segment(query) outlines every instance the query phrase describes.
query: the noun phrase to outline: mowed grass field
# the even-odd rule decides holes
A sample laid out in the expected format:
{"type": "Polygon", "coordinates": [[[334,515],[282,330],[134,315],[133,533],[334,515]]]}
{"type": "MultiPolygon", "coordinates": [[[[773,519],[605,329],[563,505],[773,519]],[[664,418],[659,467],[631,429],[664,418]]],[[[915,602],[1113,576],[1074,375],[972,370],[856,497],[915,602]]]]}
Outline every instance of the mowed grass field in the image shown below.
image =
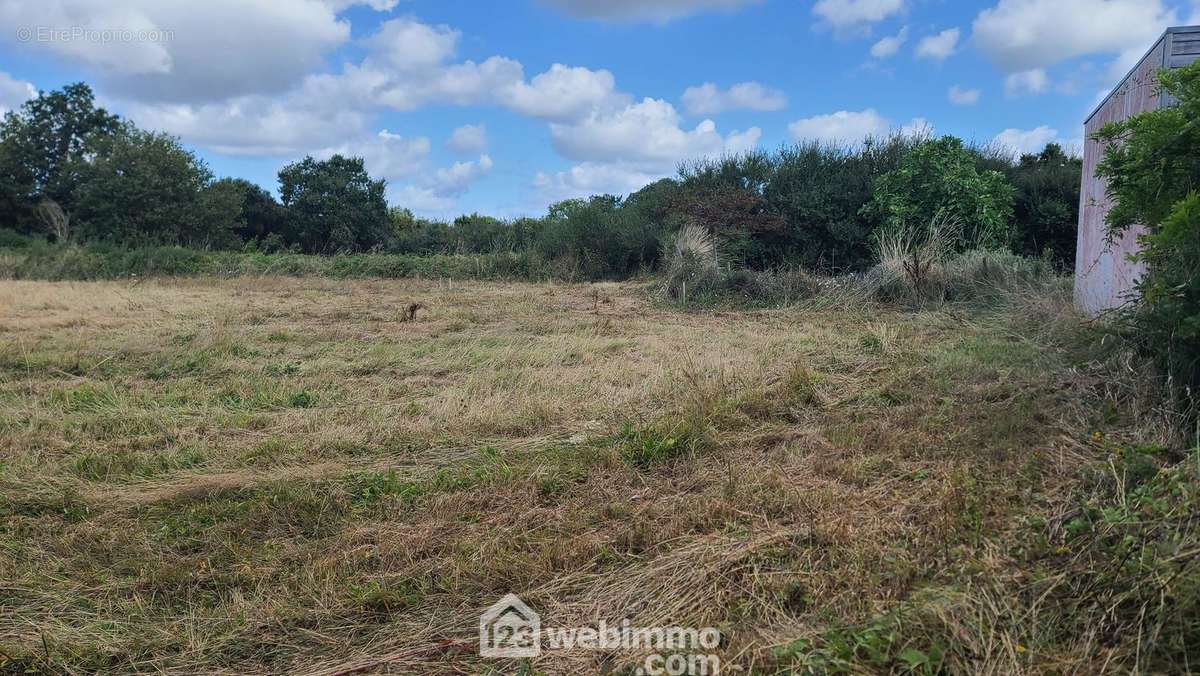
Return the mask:
{"type": "Polygon", "coordinates": [[[1065,337],[1081,330],[1064,291],[1015,311],[903,311],[867,305],[682,313],[653,301],[644,286],[255,278],[76,283],[0,281],[0,658],[5,668],[71,672],[302,673],[587,673],[630,668],[636,656],[576,651],[547,653],[529,662],[483,660],[476,654],[478,613],[514,591],[541,613],[543,626],[594,626],[597,622],[718,627],[724,664],[766,673],[797,669],[1022,672],[1127,669],[1132,652],[1095,627],[1044,624],[1038,568],[1072,556],[1063,530],[1093,464],[1104,461],[1104,437],[1132,426],[1065,337]],[[427,305],[407,321],[409,304],[427,305]]]}

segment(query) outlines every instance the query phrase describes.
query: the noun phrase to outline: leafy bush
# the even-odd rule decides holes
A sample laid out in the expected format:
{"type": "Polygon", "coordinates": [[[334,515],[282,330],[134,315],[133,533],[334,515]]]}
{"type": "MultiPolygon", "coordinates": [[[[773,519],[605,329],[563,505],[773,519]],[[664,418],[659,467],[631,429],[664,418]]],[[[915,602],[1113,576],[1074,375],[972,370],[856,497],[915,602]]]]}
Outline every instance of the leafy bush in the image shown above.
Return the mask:
{"type": "Polygon", "coordinates": [[[684,221],[701,225],[711,231],[732,264],[761,270],[796,264],[823,271],[857,270],[871,264],[870,237],[879,220],[861,209],[871,197],[877,177],[897,168],[918,141],[910,137],[895,135],[869,141],[861,147],[841,147],[813,142],[783,148],[772,154],[756,152],[687,164],[680,170],[681,184],[675,210],[684,221]]]}
{"type": "Polygon", "coordinates": [[[658,259],[660,231],[658,224],[639,213],[635,205],[626,205],[621,198],[603,194],[586,200],[569,200],[552,205],[533,248],[545,259],[565,264],[561,271],[574,270],[569,276],[595,279],[610,276],[623,277],[654,266],[658,259]]]}
{"type": "Polygon", "coordinates": [[[58,91],[44,92],[22,104],[20,109],[4,116],[0,124],[0,223],[28,233],[41,228],[32,208],[44,199],[52,200],[71,213],[74,209],[74,200],[84,178],[79,172],[97,152],[99,145],[121,130],[121,119],[94,105],[94,93],[85,83],[74,83],[58,91]]]}
{"type": "Polygon", "coordinates": [[[1200,194],[1194,192],[1177,204],[1156,230],[1139,238],[1143,248],[1138,258],[1147,264],[1148,272],[1139,282],[1138,289],[1143,302],[1135,311],[1135,321],[1143,338],[1159,357],[1164,367],[1186,398],[1194,401],[1200,393],[1200,272],[1200,194]]]}
{"type": "Polygon", "coordinates": [[[878,178],[897,168],[920,140],[909,136],[893,135],[882,139],[871,139],[860,148],[842,148],[811,143],[781,149],[776,157],[776,171],[765,191],[766,202],[787,224],[782,238],[765,237],[764,246],[770,250],[787,254],[771,260],[771,265],[798,264],[811,269],[826,271],[858,270],[871,265],[871,237],[881,222],[873,215],[863,212],[862,208],[871,199],[878,178]]]}
{"type": "Polygon", "coordinates": [[[951,245],[959,251],[980,246],[1007,246],[1012,238],[1011,226],[1014,194],[1004,175],[995,171],[978,172],[975,158],[958,138],[948,137],[921,142],[902,160],[899,168],[880,177],[876,183],[871,200],[864,208],[865,213],[875,215],[884,227],[908,228],[916,224],[930,223],[941,214],[962,226],[951,245]]]}
{"type": "Polygon", "coordinates": [[[11,229],[0,228],[0,249],[16,249],[23,250],[32,248],[39,245],[45,244],[45,240],[31,235],[23,234],[11,229]]]}
{"type": "Polygon", "coordinates": [[[244,179],[223,178],[208,186],[208,190],[218,193],[228,193],[232,198],[231,211],[233,223],[233,232],[240,241],[271,250],[280,250],[284,247],[282,235],[286,219],[286,212],[270,193],[259,186],[244,179]]]}
{"type": "Polygon", "coordinates": [[[1200,377],[1200,285],[1196,272],[1200,267],[1200,203],[1195,192],[1200,189],[1200,128],[1195,123],[1200,117],[1200,61],[1187,67],[1158,74],[1161,90],[1179,103],[1175,106],[1143,113],[1105,126],[1095,137],[1106,144],[1104,154],[1096,173],[1108,181],[1107,191],[1114,204],[1106,219],[1112,238],[1139,222],[1148,228],[1139,258],[1147,264],[1148,271],[1137,287],[1142,302],[1129,315],[1138,334],[1143,336],[1148,353],[1155,356],[1186,402],[1195,405],[1200,377]]]}
{"type": "Polygon", "coordinates": [[[784,220],[767,205],[764,193],[775,171],[775,160],[767,154],[755,151],[733,156],[696,161],[681,168],[682,185],[673,207],[685,223],[698,227],[711,234],[733,264],[762,267],[770,258],[763,241],[771,234],[779,234],[784,226],[784,220]]]}
{"type": "Polygon", "coordinates": [[[1153,227],[1163,222],[1188,194],[1200,189],[1200,128],[1194,123],[1200,113],[1200,61],[1185,68],[1159,73],[1159,89],[1177,100],[1178,105],[1140,114],[1123,121],[1107,124],[1095,137],[1106,146],[1096,174],[1107,180],[1107,192],[1114,202],[1106,219],[1114,234],[1138,223],[1153,227]]]}

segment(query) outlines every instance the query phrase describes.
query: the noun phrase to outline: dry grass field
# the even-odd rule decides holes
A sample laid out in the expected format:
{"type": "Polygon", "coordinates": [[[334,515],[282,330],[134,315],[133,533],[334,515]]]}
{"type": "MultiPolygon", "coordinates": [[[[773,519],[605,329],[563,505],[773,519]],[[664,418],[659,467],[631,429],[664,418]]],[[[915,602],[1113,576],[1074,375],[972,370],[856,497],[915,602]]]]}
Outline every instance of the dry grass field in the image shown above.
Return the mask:
{"type": "Polygon", "coordinates": [[[1153,428],[1098,378],[1072,342],[1081,329],[1063,293],[1007,312],[903,311],[872,306],[682,313],[655,302],[636,284],[555,285],[264,278],[89,283],[0,282],[0,668],[58,672],[275,673],[625,673],[636,656],[553,650],[529,662],[485,660],[476,655],[478,615],[501,596],[514,591],[541,613],[543,625],[586,626],[599,621],[718,627],[723,664],[744,671],[1093,672],[1136,669],[1139,643],[1054,605],[1077,550],[1067,539],[1072,516],[1118,437],[1152,442],[1153,428]],[[414,301],[429,306],[406,317],[414,301]]]}

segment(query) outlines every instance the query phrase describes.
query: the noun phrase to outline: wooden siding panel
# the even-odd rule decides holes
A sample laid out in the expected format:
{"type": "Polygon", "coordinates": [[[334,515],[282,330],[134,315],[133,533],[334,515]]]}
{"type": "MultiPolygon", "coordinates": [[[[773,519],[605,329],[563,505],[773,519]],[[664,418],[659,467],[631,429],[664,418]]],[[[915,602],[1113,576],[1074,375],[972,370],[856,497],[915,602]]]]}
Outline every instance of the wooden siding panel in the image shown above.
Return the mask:
{"type": "Polygon", "coordinates": [[[1105,190],[1105,181],[1095,177],[1095,170],[1103,152],[1103,146],[1092,138],[1105,124],[1126,119],[1140,112],[1157,109],[1160,105],[1156,91],[1156,73],[1163,68],[1166,57],[1166,39],[1159,41],[1146,57],[1093,115],[1085,125],[1079,233],[1077,245],[1075,289],[1076,303],[1085,311],[1094,315],[1122,304],[1128,300],[1136,282],[1144,270],[1144,266],[1128,261],[1128,255],[1137,251],[1137,236],[1144,230],[1140,227],[1131,228],[1117,242],[1107,244],[1105,217],[1111,205],[1105,190]]]}

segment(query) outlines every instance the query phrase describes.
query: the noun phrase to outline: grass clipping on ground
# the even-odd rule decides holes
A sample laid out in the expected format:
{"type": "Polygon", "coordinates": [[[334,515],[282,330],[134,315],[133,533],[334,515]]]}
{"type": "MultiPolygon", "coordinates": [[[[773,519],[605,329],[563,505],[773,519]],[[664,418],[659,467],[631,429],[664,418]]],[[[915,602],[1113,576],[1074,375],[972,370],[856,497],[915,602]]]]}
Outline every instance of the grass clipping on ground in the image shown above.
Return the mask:
{"type": "Polygon", "coordinates": [[[722,663],[758,672],[1087,672],[1186,669],[1197,657],[1196,470],[1125,349],[1081,325],[1058,286],[976,312],[950,306],[899,311],[876,305],[682,314],[651,301],[644,287],[266,278],[91,283],[0,281],[0,668],[54,671],[475,673],[489,669],[564,674],[629,669],[638,655],[552,650],[527,663],[483,660],[476,653],[477,616],[501,596],[514,591],[541,613],[544,626],[595,626],[597,622],[720,628],[722,663]]]}

